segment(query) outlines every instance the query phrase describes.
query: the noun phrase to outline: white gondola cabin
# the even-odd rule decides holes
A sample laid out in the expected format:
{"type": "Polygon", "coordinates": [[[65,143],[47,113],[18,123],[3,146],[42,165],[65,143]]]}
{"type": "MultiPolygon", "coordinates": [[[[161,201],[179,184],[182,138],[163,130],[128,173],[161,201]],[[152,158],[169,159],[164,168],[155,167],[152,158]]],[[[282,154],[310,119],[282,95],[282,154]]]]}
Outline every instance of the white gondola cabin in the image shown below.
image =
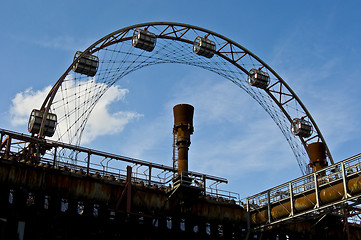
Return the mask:
{"type": "Polygon", "coordinates": [[[197,36],[193,44],[193,52],[197,54],[208,58],[212,58],[215,52],[216,46],[214,42],[206,38],[203,38],[199,36],[197,36]]]}
{"type": "Polygon", "coordinates": [[[296,118],[294,119],[293,120],[291,126],[291,131],[292,131],[294,135],[302,137],[310,137],[312,134],[312,124],[308,121],[304,119],[296,118]]]}
{"type": "Polygon", "coordinates": [[[249,85],[257,87],[262,89],[266,89],[268,86],[270,82],[270,77],[268,73],[257,69],[251,69],[249,72],[248,78],[247,78],[249,85]]]}
{"type": "MultiPolygon", "coordinates": [[[[44,112],[36,109],[33,109],[30,116],[28,126],[28,131],[33,134],[38,134],[40,131],[41,124],[44,112]]],[[[44,134],[44,136],[52,137],[54,135],[57,123],[57,118],[56,114],[48,113],[46,117],[43,134],[44,134]]]]}
{"type": "Polygon", "coordinates": [[[155,34],[145,30],[139,29],[135,29],[134,34],[133,32],[132,44],[134,47],[142,49],[146,51],[150,52],[155,48],[156,42],[156,38],[155,34]]]}
{"type": "MultiPolygon", "coordinates": [[[[99,62],[99,60],[97,56],[89,54],[85,54],[79,59],[77,61],[73,67],[73,71],[78,73],[93,77],[97,73],[99,62]]],[[[81,51],[77,51],[74,57],[74,62],[82,53],[81,51]]]]}

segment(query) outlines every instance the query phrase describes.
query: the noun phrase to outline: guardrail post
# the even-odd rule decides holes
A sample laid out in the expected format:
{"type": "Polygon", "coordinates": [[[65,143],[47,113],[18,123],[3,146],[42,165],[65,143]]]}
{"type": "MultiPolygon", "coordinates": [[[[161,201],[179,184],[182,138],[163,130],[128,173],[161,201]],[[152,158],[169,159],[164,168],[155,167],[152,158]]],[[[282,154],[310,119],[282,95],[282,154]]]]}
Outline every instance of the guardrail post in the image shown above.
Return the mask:
{"type": "Polygon", "coordinates": [[[201,176],[203,177],[203,184],[204,190],[204,194],[206,194],[206,176],[205,175],[201,176]]]}
{"type": "Polygon", "coordinates": [[[0,142],[2,143],[3,142],[3,138],[5,134],[2,130],[1,132],[1,137],[0,142]]]}
{"type": "Polygon", "coordinates": [[[53,147],[56,148],[54,150],[53,163],[53,167],[55,167],[56,161],[57,151],[57,147],[53,147]]]}
{"type": "Polygon", "coordinates": [[[90,160],[90,156],[91,154],[89,150],[88,152],[87,161],[87,165],[86,174],[89,175],[90,160]]]}
{"type": "Polygon", "coordinates": [[[40,144],[38,143],[36,143],[36,157],[38,161],[40,158],[40,144]]]}
{"type": "Polygon", "coordinates": [[[271,223],[271,198],[270,200],[271,196],[269,189],[267,192],[267,202],[268,218],[268,223],[271,223]]]}
{"type": "Polygon", "coordinates": [[[347,181],[345,167],[344,162],[341,163],[342,173],[343,184],[344,190],[344,195],[343,199],[347,199],[349,196],[347,189],[347,181]]]}
{"type": "Polygon", "coordinates": [[[9,134],[5,139],[4,141],[6,141],[5,154],[5,156],[6,158],[10,156],[9,155],[11,150],[11,138],[9,134]]]}
{"type": "MultiPolygon", "coordinates": [[[[249,199],[248,197],[246,202],[247,218],[247,236],[249,236],[249,233],[251,229],[250,218],[250,208],[249,203],[249,199]]],[[[248,240],[248,237],[247,238],[248,240]]]]}
{"type": "Polygon", "coordinates": [[[128,164],[127,169],[127,187],[126,192],[127,190],[126,208],[126,213],[128,213],[128,215],[131,211],[131,192],[132,182],[131,178],[132,172],[132,166],[131,168],[128,164]]]}
{"type": "Polygon", "coordinates": [[[290,200],[291,211],[290,216],[293,216],[294,214],[294,209],[293,194],[293,186],[291,181],[289,184],[290,200]]]}
{"type": "Polygon", "coordinates": [[[151,173],[152,167],[150,163],[149,168],[149,177],[148,179],[149,183],[149,187],[151,184],[151,173]]]}
{"type": "Polygon", "coordinates": [[[319,192],[318,183],[317,174],[315,173],[313,174],[314,176],[315,192],[316,196],[316,204],[315,208],[319,208],[320,207],[320,203],[319,192]]]}

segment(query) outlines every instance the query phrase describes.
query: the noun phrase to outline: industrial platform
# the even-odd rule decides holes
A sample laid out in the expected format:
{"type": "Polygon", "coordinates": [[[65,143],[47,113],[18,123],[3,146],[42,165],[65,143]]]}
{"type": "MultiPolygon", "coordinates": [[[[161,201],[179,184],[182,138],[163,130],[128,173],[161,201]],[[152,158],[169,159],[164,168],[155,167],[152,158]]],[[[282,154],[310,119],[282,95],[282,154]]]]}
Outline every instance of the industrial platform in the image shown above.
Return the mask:
{"type": "Polygon", "coordinates": [[[4,239],[121,239],[123,235],[131,239],[219,239],[360,239],[361,229],[357,221],[352,221],[352,216],[358,216],[361,191],[361,155],[357,155],[321,170],[286,183],[242,200],[238,194],[207,187],[210,182],[218,183],[227,181],[226,179],[189,171],[186,186],[179,188],[172,181],[175,171],[172,167],[157,164],[48,140],[34,138],[30,136],[1,129],[0,186],[0,219],[1,233],[4,239]],[[41,157],[27,158],[24,150],[29,144],[48,151],[41,157]],[[119,168],[110,167],[109,162],[118,162],[119,168]],[[72,152],[71,156],[60,153],[72,152]]]}

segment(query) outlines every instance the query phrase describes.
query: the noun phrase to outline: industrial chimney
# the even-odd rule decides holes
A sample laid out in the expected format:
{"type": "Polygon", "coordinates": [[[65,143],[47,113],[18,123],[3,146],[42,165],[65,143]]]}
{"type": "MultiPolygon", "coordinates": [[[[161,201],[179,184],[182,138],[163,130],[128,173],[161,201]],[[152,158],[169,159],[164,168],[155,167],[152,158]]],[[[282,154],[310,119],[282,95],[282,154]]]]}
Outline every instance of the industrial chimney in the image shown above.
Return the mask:
{"type": "Polygon", "coordinates": [[[327,167],[326,153],[325,146],[322,142],[316,142],[309,144],[307,148],[307,152],[309,156],[310,160],[310,165],[312,168],[314,172],[324,168],[327,167]]]}
{"type": "Polygon", "coordinates": [[[194,107],[190,105],[186,104],[179,104],[174,106],[173,110],[174,116],[174,124],[173,133],[176,137],[175,141],[178,151],[178,157],[176,160],[178,163],[178,177],[187,178],[188,172],[188,152],[190,144],[191,144],[190,137],[194,130],[193,125],[193,121],[194,107]]]}

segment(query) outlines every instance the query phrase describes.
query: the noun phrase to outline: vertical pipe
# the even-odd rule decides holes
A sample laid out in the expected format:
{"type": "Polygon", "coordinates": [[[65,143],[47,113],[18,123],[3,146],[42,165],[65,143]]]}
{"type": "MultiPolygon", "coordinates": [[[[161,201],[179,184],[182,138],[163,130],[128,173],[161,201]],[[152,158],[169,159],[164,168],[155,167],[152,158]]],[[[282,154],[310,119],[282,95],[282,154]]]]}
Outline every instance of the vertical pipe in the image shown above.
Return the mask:
{"type": "Polygon", "coordinates": [[[181,176],[182,178],[187,177],[188,173],[188,153],[189,147],[191,143],[190,139],[190,135],[193,134],[194,129],[193,128],[193,121],[194,107],[190,105],[186,104],[179,104],[174,106],[173,110],[174,116],[174,124],[173,133],[176,134],[176,143],[178,150],[178,176],[181,176]]]}

